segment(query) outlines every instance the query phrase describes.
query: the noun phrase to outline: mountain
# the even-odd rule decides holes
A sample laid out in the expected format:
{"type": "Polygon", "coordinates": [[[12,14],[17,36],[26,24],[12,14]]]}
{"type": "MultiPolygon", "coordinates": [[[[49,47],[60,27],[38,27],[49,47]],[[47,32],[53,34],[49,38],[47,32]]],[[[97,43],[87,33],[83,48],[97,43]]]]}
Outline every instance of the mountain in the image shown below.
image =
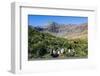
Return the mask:
{"type": "Polygon", "coordinates": [[[33,28],[41,32],[49,33],[53,35],[58,37],[71,38],[86,38],[87,36],[88,24],[87,23],[79,24],[80,25],[76,24],[60,24],[55,22],[51,22],[49,23],[44,27],[35,27],[33,28]]]}

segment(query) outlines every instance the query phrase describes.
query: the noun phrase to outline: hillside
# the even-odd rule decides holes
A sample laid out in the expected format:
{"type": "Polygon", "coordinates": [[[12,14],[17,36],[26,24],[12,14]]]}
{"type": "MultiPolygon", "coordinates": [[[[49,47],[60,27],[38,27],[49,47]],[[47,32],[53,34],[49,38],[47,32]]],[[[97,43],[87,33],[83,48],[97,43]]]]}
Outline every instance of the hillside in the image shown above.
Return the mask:
{"type": "MultiPolygon", "coordinates": [[[[54,52],[57,52],[61,50],[62,49],[64,49],[64,53],[60,56],[60,54],[58,58],[62,58],[63,56],[63,58],[68,57],[87,57],[87,52],[88,54],[87,50],[88,46],[87,45],[87,40],[85,39],[72,39],[70,40],[66,38],[63,38],[55,36],[50,33],[48,33],[44,31],[46,29],[37,28],[31,27],[33,26],[28,26],[28,57],[29,61],[31,59],[41,59],[41,58],[45,59],[49,58],[53,58],[51,53],[53,49],[54,50],[56,51],[54,52]],[[74,54],[73,52],[69,53],[68,52],[69,49],[72,50],[74,49],[75,50],[74,54]]],[[[88,33],[84,31],[83,33],[88,33]]],[[[55,32],[54,30],[53,32],[55,32]]]]}

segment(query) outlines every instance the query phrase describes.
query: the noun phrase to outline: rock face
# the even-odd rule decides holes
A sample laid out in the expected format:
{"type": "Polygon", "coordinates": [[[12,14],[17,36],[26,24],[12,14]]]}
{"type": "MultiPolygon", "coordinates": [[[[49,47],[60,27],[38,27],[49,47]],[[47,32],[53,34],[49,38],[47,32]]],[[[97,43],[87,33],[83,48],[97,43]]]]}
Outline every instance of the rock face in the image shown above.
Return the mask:
{"type": "Polygon", "coordinates": [[[55,22],[50,22],[52,23],[48,23],[45,27],[33,27],[37,30],[43,32],[49,33],[55,36],[60,37],[69,38],[70,37],[74,37],[78,36],[79,38],[80,35],[87,34],[88,26],[88,25],[89,24],[85,23],[79,25],[75,24],[59,24],[55,22]]]}
{"type": "Polygon", "coordinates": [[[59,24],[58,24],[54,22],[53,22],[48,25],[47,26],[46,31],[48,31],[54,33],[59,33],[59,28],[60,30],[59,24]]]}

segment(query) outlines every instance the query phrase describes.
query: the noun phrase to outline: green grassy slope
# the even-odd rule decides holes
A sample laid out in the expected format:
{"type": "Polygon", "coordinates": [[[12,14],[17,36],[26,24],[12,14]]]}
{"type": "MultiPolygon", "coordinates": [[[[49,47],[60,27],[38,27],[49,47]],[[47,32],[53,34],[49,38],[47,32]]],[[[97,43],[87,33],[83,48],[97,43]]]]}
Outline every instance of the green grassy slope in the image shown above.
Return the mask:
{"type": "Polygon", "coordinates": [[[80,40],[82,39],[73,39],[69,40],[65,38],[60,38],[52,35],[48,33],[46,33],[40,32],[36,30],[30,26],[28,28],[28,57],[29,59],[36,58],[52,58],[50,54],[50,49],[56,50],[59,49],[63,48],[65,49],[65,53],[63,55],[64,58],[69,57],[82,57],[87,56],[87,47],[88,49],[87,45],[87,41],[86,39],[80,40]],[[68,49],[75,49],[75,54],[73,56],[67,53],[68,51],[68,49]]]}

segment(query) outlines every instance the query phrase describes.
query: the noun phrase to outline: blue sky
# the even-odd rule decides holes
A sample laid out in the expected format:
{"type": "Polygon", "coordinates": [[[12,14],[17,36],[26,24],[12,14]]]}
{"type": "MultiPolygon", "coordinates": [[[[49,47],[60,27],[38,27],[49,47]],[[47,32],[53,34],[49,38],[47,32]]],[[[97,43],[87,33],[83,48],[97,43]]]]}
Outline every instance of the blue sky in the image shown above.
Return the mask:
{"type": "Polygon", "coordinates": [[[44,15],[28,15],[28,25],[37,26],[43,26],[47,24],[49,22],[56,22],[60,24],[75,24],[88,23],[88,17],[84,17],[74,16],[58,16],[44,15]]]}

